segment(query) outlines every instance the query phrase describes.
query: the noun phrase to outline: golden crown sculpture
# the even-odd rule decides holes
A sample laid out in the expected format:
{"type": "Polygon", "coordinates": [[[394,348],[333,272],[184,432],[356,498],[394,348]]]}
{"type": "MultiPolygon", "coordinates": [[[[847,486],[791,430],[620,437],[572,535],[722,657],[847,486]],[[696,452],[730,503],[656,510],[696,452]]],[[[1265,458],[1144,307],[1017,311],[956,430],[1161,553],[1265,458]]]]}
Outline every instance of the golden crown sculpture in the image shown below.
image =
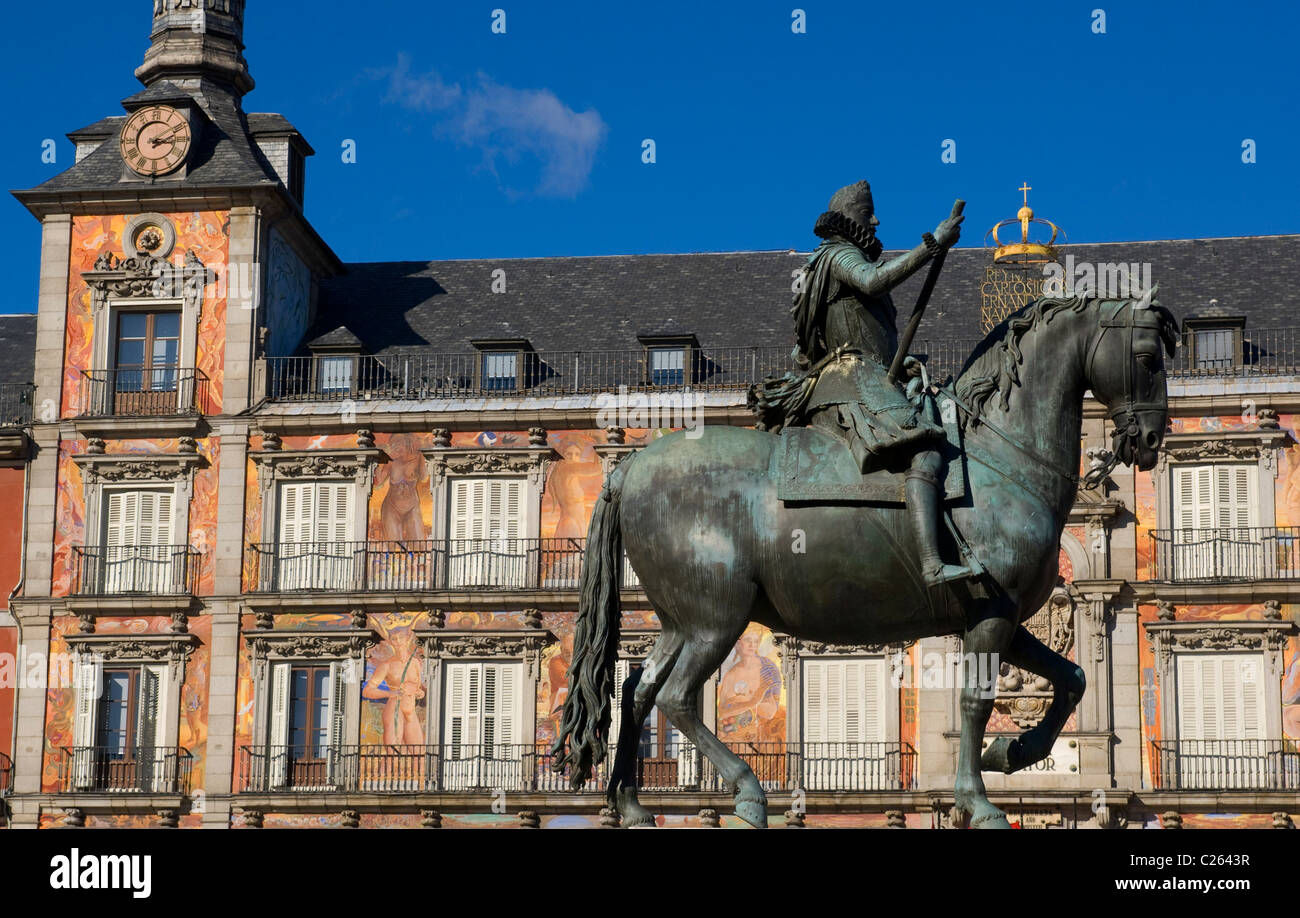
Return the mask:
{"type": "Polygon", "coordinates": [[[1022,183],[1023,204],[1014,219],[1008,219],[998,222],[985,236],[986,245],[990,237],[995,248],[994,264],[1022,264],[1027,265],[1048,263],[1056,260],[1056,242],[1058,235],[1064,236],[1063,232],[1054,222],[1034,217],[1034,212],[1027,202],[1027,192],[1033,189],[1026,183],[1022,183]],[[999,232],[1018,224],[1020,228],[1020,240],[1004,242],[999,238],[999,232]],[[1036,237],[1031,239],[1032,227],[1042,228],[1032,234],[1036,237]],[[1043,236],[1050,232],[1045,241],[1043,236]]]}

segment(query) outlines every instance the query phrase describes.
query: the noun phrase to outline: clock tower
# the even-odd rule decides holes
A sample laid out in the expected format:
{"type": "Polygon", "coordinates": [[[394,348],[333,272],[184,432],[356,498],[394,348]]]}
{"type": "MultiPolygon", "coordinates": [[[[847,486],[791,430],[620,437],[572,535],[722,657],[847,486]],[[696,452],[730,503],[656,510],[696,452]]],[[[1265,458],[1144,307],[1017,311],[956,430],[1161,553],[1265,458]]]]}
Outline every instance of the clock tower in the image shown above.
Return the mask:
{"type": "MultiPolygon", "coordinates": [[[[13,603],[29,653],[47,653],[53,634],[98,633],[96,620],[126,613],[97,605],[75,626],[76,585],[95,573],[84,565],[120,536],[120,505],[126,489],[151,508],[151,528],[192,562],[193,595],[203,597],[178,632],[159,625],[158,645],[180,648],[188,641],[165,634],[199,634],[224,652],[212,656],[204,787],[215,800],[232,790],[236,674],[241,592],[246,479],[253,407],[266,395],[266,358],[294,354],[314,317],[317,283],[344,268],[304,215],[306,158],[314,151],[292,124],[280,114],[245,112],[244,97],[255,88],[244,57],[245,0],[148,0],[150,44],[135,74],[143,87],[104,118],[67,135],[77,147],[74,165],[36,187],[14,194],[41,223],[42,241],[38,303],[31,501],[23,517],[28,548],[23,596],[13,603]]],[[[18,750],[16,792],[13,825],[34,825],[38,817],[25,801],[43,792],[44,748],[38,741],[18,750]]],[[[163,624],[180,608],[173,599],[147,597],[131,605],[130,615],[163,624]]],[[[47,717],[43,691],[21,690],[17,702],[18,723],[41,723],[47,717]]],[[[159,744],[177,744],[180,719],[176,710],[160,720],[159,744]]],[[[229,822],[229,805],[216,804],[202,817],[206,825],[229,822]]],[[[183,652],[167,672],[184,679],[183,652]]],[[[143,28],[146,0],[131,0],[140,15],[143,28]]]]}

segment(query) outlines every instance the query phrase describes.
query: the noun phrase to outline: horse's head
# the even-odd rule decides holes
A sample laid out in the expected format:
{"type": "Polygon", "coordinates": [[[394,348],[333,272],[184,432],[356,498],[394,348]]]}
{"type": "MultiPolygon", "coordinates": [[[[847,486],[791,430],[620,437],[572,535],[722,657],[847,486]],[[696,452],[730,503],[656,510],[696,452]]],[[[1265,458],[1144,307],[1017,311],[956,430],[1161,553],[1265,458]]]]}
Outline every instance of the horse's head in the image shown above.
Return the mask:
{"type": "Polygon", "coordinates": [[[1172,356],[1177,345],[1177,324],[1171,313],[1154,301],[1155,287],[1138,300],[1103,301],[1099,305],[1099,324],[1088,341],[1085,374],[1093,394],[1107,409],[1115,428],[1112,447],[1117,460],[1144,470],[1154,467],[1167,425],[1167,396],[1164,363],[1165,354],[1172,356]]]}

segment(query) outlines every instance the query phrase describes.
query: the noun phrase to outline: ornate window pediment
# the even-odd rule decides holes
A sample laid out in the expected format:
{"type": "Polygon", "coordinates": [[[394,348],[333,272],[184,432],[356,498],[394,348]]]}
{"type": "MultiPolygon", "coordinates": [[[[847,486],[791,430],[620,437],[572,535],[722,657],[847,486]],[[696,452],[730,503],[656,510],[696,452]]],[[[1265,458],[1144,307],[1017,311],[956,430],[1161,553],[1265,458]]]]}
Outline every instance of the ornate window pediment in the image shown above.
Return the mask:
{"type": "Polygon", "coordinates": [[[250,452],[249,456],[257,465],[259,482],[264,489],[269,489],[276,481],[309,478],[353,479],[359,484],[369,485],[373,478],[375,466],[382,453],[378,448],[350,448],[346,449],[300,450],[263,450],[250,452]]]}
{"type": "Polygon", "coordinates": [[[464,659],[518,659],[525,663],[528,677],[534,680],[538,677],[542,649],[557,641],[556,635],[543,629],[466,631],[435,629],[417,630],[417,636],[426,650],[426,658],[433,667],[437,661],[464,659]]]}
{"type": "Polygon", "coordinates": [[[199,641],[195,635],[177,632],[164,634],[74,634],[64,637],[67,644],[78,656],[97,658],[106,663],[123,664],[152,664],[163,663],[182,669],[199,641]]]}
{"type": "Polygon", "coordinates": [[[255,661],[298,659],[303,660],[334,659],[362,659],[367,648],[379,642],[379,637],[372,629],[258,630],[245,631],[245,636],[255,661]]]}
{"type": "Polygon", "coordinates": [[[545,431],[541,431],[540,443],[532,442],[538,438],[530,435],[530,445],[526,447],[463,448],[437,447],[422,451],[429,465],[430,477],[435,487],[443,485],[448,476],[524,475],[535,488],[541,488],[548,465],[561,457],[545,443],[545,431]]]}
{"type": "Polygon", "coordinates": [[[143,482],[190,481],[196,468],[207,460],[197,452],[195,441],[188,437],[182,437],[178,453],[106,453],[104,440],[92,437],[88,442],[87,452],[73,457],[87,483],[112,482],[143,482]]]}

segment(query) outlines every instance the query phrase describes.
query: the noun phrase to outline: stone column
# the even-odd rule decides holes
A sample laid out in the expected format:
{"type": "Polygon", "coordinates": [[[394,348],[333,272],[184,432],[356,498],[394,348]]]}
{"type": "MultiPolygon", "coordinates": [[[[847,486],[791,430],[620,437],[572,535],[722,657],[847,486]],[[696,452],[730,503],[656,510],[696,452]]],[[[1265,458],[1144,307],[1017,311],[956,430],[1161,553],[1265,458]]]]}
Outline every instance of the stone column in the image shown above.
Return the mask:
{"type": "MultiPolygon", "coordinates": [[[[37,828],[41,808],[30,798],[40,794],[44,754],[44,729],[46,710],[45,679],[50,672],[48,657],[51,628],[51,611],[49,603],[15,600],[13,612],[20,625],[18,656],[21,665],[15,672],[18,683],[14,737],[12,818],[9,824],[15,828],[37,828]],[[45,662],[44,666],[30,666],[33,660],[45,662]]],[[[55,677],[62,677],[56,669],[55,677]]]]}
{"type": "Polygon", "coordinates": [[[253,207],[235,207],[230,210],[229,263],[227,267],[226,288],[228,292],[225,324],[226,344],[223,380],[222,414],[232,415],[245,409],[262,396],[252,388],[254,351],[256,343],[256,327],[262,299],[264,260],[264,226],[260,210],[253,207]]]}
{"type": "MultiPolygon", "coordinates": [[[[238,682],[238,657],[241,605],[236,599],[214,599],[207,610],[212,620],[210,657],[208,729],[205,776],[203,826],[222,828],[230,826],[231,808],[228,795],[233,793],[237,751],[235,745],[236,694],[238,682]]],[[[237,597],[241,591],[248,429],[244,422],[225,422],[216,430],[220,440],[220,466],[218,476],[217,534],[214,564],[214,592],[217,597],[237,597]]]]}
{"type": "Polygon", "coordinates": [[[1114,779],[1118,788],[1141,788],[1143,733],[1142,723],[1141,670],[1139,652],[1140,627],[1137,606],[1116,608],[1110,646],[1112,659],[1110,669],[1114,687],[1112,691],[1112,729],[1116,736],[1113,770],[1114,779]]]}
{"type": "Polygon", "coordinates": [[[915,673],[917,706],[917,790],[937,790],[946,797],[951,795],[955,781],[956,745],[950,743],[944,733],[961,729],[959,702],[960,688],[950,685],[927,688],[925,677],[927,660],[946,660],[949,653],[960,652],[961,642],[956,636],[928,637],[919,642],[919,670],[915,673]]]}

